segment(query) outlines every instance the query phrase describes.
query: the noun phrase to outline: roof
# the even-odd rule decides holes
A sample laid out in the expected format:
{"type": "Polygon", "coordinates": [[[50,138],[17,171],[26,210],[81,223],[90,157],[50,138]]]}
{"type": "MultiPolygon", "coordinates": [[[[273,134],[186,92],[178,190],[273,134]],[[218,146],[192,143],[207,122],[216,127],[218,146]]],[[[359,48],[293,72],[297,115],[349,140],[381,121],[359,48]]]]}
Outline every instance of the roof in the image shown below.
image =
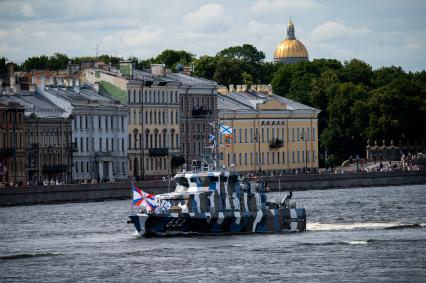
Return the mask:
{"type": "Polygon", "coordinates": [[[319,110],[287,98],[279,96],[274,94],[270,95],[261,92],[249,91],[241,92],[237,92],[233,91],[225,95],[218,95],[218,110],[239,110],[250,109],[257,110],[257,105],[263,103],[268,100],[276,100],[283,103],[287,104],[287,110],[293,111],[294,110],[300,110],[317,111],[319,110]]]}
{"type": "Polygon", "coordinates": [[[98,106],[107,105],[121,105],[118,101],[112,98],[98,94],[90,88],[86,87],[80,87],[78,91],[74,90],[73,88],[65,87],[46,87],[45,92],[49,93],[65,100],[69,102],[73,105],[100,105],[98,106]]]}
{"type": "Polygon", "coordinates": [[[0,96],[0,102],[12,102],[17,103],[21,105],[25,108],[25,115],[28,116],[34,113],[38,117],[53,117],[57,118],[60,117],[64,117],[65,111],[45,97],[39,94],[35,93],[31,93],[27,91],[21,91],[18,95],[14,95],[0,96]]]}

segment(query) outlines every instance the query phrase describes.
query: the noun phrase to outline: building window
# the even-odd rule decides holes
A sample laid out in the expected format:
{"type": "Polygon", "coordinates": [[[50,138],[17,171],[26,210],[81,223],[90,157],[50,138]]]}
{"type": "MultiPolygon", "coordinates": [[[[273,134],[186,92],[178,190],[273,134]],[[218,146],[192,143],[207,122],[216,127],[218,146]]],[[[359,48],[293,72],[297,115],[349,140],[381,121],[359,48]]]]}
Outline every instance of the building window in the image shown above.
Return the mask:
{"type": "Polygon", "coordinates": [[[299,151],[297,151],[297,163],[300,163],[300,158],[299,151]]]}
{"type": "Polygon", "coordinates": [[[292,128],[292,141],[294,142],[295,141],[294,132],[294,128],[292,128]]]}
{"type": "Polygon", "coordinates": [[[264,143],[264,128],[261,129],[261,134],[262,138],[260,139],[262,139],[262,143],[264,143]]]}
{"type": "Polygon", "coordinates": [[[292,151],[292,163],[295,163],[295,158],[294,151],[292,151]]]}
{"type": "Polygon", "coordinates": [[[266,129],[267,135],[267,141],[270,141],[270,137],[269,128],[266,129]]]}

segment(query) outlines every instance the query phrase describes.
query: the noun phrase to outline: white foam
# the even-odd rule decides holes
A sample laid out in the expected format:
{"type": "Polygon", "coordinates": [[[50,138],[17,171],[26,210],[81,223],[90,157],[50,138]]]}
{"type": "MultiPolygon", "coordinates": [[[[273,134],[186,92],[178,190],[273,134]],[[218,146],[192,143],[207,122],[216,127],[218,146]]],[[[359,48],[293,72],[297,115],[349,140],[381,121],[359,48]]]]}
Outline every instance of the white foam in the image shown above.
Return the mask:
{"type": "Polygon", "coordinates": [[[307,230],[316,231],[324,231],[343,230],[366,229],[382,229],[396,226],[401,224],[396,222],[380,223],[371,222],[353,223],[335,223],[331,224],[323,223],[309,223],[308,221],[307,226],[307,230]]]}
{"type": "Polygon", "coordinates": [[[366,245],[367,243],[367,241],[359,240],[355,240],[351,241],[345,242],[352,245],[366,245]]]}

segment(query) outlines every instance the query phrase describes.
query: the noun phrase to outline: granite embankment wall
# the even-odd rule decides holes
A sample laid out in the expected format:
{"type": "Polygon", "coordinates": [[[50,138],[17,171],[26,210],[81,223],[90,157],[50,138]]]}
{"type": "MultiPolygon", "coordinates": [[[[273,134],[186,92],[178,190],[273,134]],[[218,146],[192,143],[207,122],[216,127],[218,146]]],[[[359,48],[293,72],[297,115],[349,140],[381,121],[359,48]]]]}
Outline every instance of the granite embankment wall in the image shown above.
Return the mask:
{"type": "MultiPolygon", "coordinates": [[[[279,187],[284,191],[310,190],[323,189],[377,186],[403,185],[418,184],[426,184],[426,171],[407,171],[403,172],[382,172],[360,173],[333,174],[311,175],[293,175],[266,177],[265,179],[271,187],[273,191],[278,191],[279,187]]],[[[103,184],[89,184],[81,185],[77,184],[39,187],[35,188],[30,187],[4,188],[0,189],[0,206],[26,205],[35,204],[60,203],[68,202],[99,201],[111,199],[126,199],[130,198],[131,194],[129,183],[107,183],[103,184]]],[[[137,186],[148,192],[156,194],[163,193],[168,191],[168,181],[144,181],[140,182],[136,182],[137,186]]],[[[174,184],[172,181],[169,189],[174,190],[174,184]]]]}

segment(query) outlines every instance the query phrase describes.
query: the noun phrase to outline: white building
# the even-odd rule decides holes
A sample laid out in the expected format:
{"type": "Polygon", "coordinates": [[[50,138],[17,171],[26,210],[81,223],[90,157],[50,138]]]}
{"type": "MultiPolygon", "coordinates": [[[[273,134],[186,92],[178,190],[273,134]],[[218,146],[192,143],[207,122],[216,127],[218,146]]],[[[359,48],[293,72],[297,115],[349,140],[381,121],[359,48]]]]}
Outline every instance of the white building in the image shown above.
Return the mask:
{"type": "Polygon", "coordinates": [[[77,82],[74,88],[58,87],[46,87],[42,93],[63,109],[71,112],[73,118],[72,127],[72,139],[77,145],[77,150],[73,156],[73,181],[80,181],[96,179],[99,181],[117,181],[127,179],[128,175],[127,153],[128,135],[128,107],[111,98],[100,95],[90,88],[84,87],[79,87],[77,82]]]}

